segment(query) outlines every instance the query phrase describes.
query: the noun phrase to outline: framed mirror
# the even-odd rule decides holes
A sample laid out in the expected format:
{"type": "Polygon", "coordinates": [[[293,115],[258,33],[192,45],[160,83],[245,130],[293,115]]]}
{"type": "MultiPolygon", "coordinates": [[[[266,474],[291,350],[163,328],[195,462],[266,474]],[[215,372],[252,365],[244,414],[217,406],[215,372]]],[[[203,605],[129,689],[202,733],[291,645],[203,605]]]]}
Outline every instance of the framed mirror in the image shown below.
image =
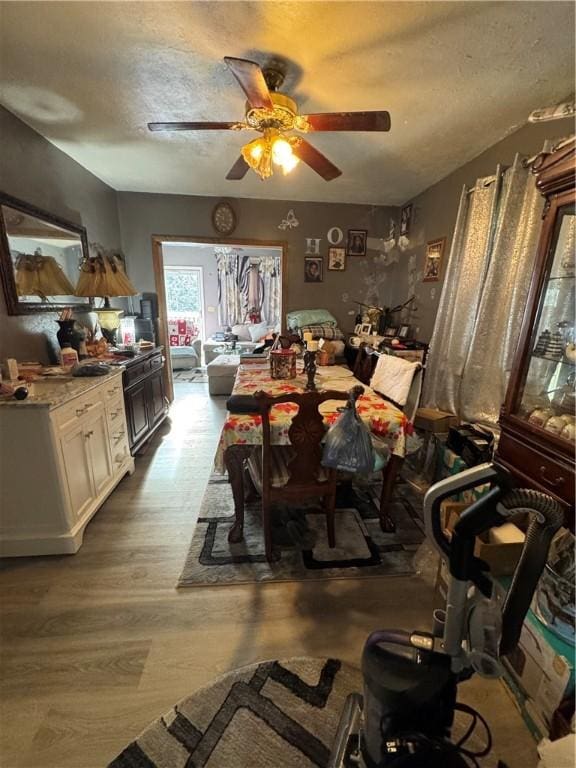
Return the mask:
{"type": "Polygon", "coordinates": [[[45,311],[54,311],[75,305],[88,306],[90,302],[84,297],[76,297],[74,292],[79,276],[79,266],[83,258],[88,256],[88,244],[85,228],[46,212],[6,194],[0,192],[0,274],[4,290],[8,314],[14,315],[45,311]]]}

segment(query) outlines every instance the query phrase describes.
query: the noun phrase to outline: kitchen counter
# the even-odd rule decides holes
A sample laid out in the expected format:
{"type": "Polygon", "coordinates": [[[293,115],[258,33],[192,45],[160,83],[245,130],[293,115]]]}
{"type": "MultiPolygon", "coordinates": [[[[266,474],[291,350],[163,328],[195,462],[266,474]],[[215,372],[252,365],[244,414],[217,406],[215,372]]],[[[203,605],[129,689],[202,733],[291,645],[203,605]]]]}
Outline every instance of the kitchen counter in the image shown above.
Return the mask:
{"type": "Polygon", "coordinates": [[[125,363],[114,365],[111,373],[105,375],[89,377],[55,376],[37,379],[32,384],[32,393],[24,400],[17,400],[12,396],[0,398],[0,407],[35,408],[39,407],[51,409],[57,408],[73,399],[86,393],[103,383],[122,375],[125,363]]]}

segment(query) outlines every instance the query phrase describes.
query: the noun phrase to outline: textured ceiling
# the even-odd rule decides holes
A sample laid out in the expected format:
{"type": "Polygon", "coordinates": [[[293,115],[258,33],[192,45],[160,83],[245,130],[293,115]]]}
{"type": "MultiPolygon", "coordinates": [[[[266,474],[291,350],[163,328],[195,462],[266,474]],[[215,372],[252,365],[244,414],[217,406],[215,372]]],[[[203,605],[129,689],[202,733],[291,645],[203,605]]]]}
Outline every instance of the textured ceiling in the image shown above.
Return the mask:
{"type": "Polygon", "coordinates": [[[399,205],[522,125],[532,109],[557,103],[573,91],[574,5],[570,2],[254,2],[61,2],[2,2],[0,20],[0,102],[94,174],[118,190],[399,205]],[[387,134],[314,134],[311,141],[344,171],[342,177],[327,183],[302,163],[288,178],[279,175],[263,183],[250,171],[242,182],[228,182],[224,177],[251,133],[148,134],[146,123],[151,120],[234,120],[243,118],[243,94],[221,59],[225,55],[252,58],[263,64],[271,53],[289,61],[285,90],[297,99],[301,112],[389,109],[393,129],[387,134]]]}

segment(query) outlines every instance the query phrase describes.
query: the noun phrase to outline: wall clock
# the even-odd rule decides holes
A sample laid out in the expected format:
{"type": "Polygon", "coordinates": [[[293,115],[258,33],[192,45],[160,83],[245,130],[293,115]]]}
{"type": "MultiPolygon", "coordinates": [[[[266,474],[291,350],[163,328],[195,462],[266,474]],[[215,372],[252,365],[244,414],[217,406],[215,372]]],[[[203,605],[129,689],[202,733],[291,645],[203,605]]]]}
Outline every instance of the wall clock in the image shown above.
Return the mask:
{"type": "Polygon", "coordinates": [[[225,201],[220,201],[214,208],[212,214],[212,221],[214,228],[219,234],[230,235],[236,227],[237,223],[236,215],[231,205],[225,201]]]}

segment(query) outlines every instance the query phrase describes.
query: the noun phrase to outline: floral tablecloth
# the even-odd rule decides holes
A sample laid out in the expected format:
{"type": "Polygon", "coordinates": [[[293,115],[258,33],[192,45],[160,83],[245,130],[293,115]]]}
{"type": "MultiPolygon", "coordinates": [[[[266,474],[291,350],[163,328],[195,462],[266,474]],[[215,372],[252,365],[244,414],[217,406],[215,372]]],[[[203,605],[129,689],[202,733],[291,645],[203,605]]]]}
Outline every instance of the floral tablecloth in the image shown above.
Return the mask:
{"type": "MultiPolygon", "coordinates": [[[[357,384],[363,386],[365,391],[356,404],[358,414],[381,443],[385,444],[391,453],[404,456],[406,447],[406,436],[412,433],[413,425],[402,412],[352,376],[348,369],[337,366],[319,367],[315,380],[318,390],[348,391],[357,384]]],[[[304,391],[306,378],[300,361],[296,379],[276,380],[271,378],[268,364],[253,364],[241,365],[238,370],[233,391],[235,395],[251,395],[260,390],[275,395],[304,391]]],[[[223,455],[227,448],[234,445],[258,445],[262,443],[261,417],[256,415],[228,413],[223,428],[215,460],[215,468],[219,473],[224,471],[223,455]]],[[[287,403],[274,406],[270,414],[272,444],[289,444],[288,430],[298,407],[293,404],[287,403]]],[[[326,425],[331,425],[341,415],[338,409],[344,406],[343,401],[326,401],[320,408],[326,425]]]]}

